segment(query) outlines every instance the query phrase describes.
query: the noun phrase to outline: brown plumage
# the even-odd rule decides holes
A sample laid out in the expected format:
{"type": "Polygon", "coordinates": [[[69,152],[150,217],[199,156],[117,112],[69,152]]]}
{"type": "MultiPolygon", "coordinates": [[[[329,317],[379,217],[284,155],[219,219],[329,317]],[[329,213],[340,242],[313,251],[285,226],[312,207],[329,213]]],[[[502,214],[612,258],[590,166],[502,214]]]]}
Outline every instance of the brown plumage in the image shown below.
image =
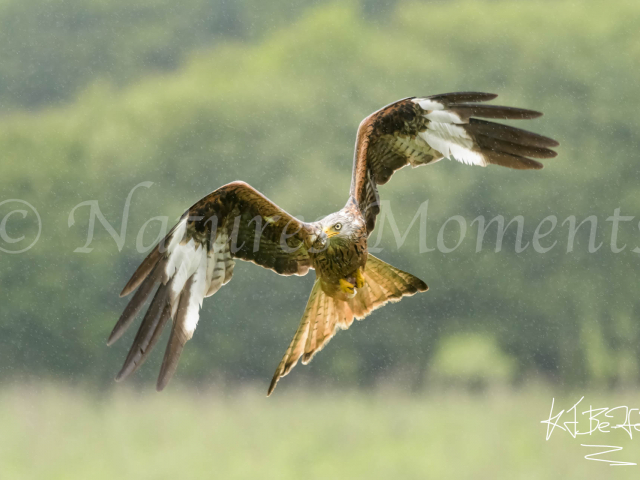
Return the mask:
{"type": "Polygon", "coordinates": [[[107,344],[115,342],[131,324],[155,289],[155,294],[117,379],[121,381],[140,367],[159,338],[165,325],[171,321],[173,325],[157,384],[158,391],[165,387],[176,370],[181,352],[195,330],[202,301],[231,280],[236,259],[249,261],[282,275],[304,275],[311,269],[316,270],[316,280],[297,331],[275,373],[268,390],[270,396],[280,378],[287,374],[301,358],[304,365],[325,346],[338,330],[349,328],[354,319],[363,319],[379,306],[428,289],[423,281],[368,254],[367,240],[375,226],[380,201],[377,186],[386,183],[395,171],[407,165],[415,167],[451,158],[467,164],[485,166],[492,164],[518,169],[540,169],[543,165],[536,160],[557,156],[551,148],[559,144],[552,139],[513,127],[474,118],[507,119],[531,119],[542,115],[536,111],[482,104],[497,97],[488,93],[462,92],[423,97],[410,97],[391,104],[366,117],[358,128],[349,200],[343,209],[313,223],[303,222],[290,215],[246,183],[234,182],[220,188],[193,205],[141,264],[123,290],[121,296],[136,292],[113,329],[107,344]]]}

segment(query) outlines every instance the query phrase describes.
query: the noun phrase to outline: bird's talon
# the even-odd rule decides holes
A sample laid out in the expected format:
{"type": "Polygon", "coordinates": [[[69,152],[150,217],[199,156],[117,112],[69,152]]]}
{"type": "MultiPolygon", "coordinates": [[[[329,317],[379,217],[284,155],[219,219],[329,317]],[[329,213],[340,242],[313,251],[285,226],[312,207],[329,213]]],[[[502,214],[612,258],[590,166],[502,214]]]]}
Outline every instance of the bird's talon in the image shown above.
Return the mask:
{"type": "Polygon", "coordinates": [[[360,268],[358,268],[356,272],[356,287],[359,289],[365,286],[365,281],[364,277],[360,268]]]}
{"type": "Polygon", "coordinates": [[[355,290],[355,286],[351,283],[343,279],[340,279],[339,282],[340,284],[340,288],[342,292],[348,295],[350,295],[354,294],[355,290]]]}

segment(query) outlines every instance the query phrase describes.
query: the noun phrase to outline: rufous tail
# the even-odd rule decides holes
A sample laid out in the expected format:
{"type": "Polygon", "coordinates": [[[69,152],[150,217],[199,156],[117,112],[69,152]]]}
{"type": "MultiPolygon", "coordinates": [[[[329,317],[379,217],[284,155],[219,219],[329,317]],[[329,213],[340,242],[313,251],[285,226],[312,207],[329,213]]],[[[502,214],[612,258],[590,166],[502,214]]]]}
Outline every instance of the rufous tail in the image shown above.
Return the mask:
{"type": "Polygon", "coordinates": [[[285,354],[277,368],[268,390],[267,396],[271,395],[280,378],[288,374],[302,356],[302,364],[308,364],[315,354],[323,348],[338,331],[348,329],[355,319],[361,320],[374,310],[389,302],[398,302],[402,297],[428,290],[427,286],[423,281],[412,275],[388,264],[369,254],[364,272],[365,285],[357,291],[355,296],[347,301],[340,300],[327,295],[322,288],[321,279],[316,279],[299,326],[285,354]]]}

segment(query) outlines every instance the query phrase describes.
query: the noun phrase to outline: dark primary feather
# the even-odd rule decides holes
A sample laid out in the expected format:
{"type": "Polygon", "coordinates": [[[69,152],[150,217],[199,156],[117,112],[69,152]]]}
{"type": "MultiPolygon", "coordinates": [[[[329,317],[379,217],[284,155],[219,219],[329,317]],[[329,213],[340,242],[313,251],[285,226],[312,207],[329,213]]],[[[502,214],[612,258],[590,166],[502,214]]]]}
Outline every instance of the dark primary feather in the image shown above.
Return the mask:
{"type": "Polygon", "coordinates": [[[125,308],[121,316],[112,331],[108,339],[107,343],[108,347],[121,337],[123,333],[127,330],[138,314],[153,290],[159,283],[158,275],[153,274],[146,277],[141,284],[129,303],[125,308]]]}
{"type": "Polygon", "coordinates": [[[532,119],[537,118],[543,115],[542,113],[535,111],[517,108],[492,105],[460,104],[449,104],[448,109],[458,114],[465,119],[472,117],[476,117],[496,119],[510,119],[514,120],[525,119],[532,119]]]}
{"type": "Polygon", "coordinates": [[[170,288],[170,283],[158,288],[149,308],[146,313],[136,335],[122,368],[116,377],[116,381],[120,381],[124,379],[138,368],[146,358],[146,353],[150,352],[151,339],[155,336],[159,336],[164,325],[170,316],[169,294],[170,288]]]}
{"type": "Polygon", "coordinates": [[[477,92],[452,92],[454,93],[449,93],[433,95],[427,98],[437,101],[441,101],[449,103],[483,102],[492,100],[497,98],[497,94],[477,92]]]}
{"type": "Polygon", "coordinates": [[[483,150],[490,150],[528,157],[547,159],[557,157],[557,152],[544,147],[529,146],[511,142],[495,138],[480,134],[473,134],[473,138],[483,150]]]}
{"type": "Polygon", "coordinates": [[[150,253],[136,270],[129,281],[120,293],[120,298],[128,295],[138,287],[147,277],[162,257],[162,253],[160,251],[160,245],[157,245],[150,253]]]}
{"type": "Polygon", "coordinates": [[[543,164],[537,161],[519,155],[515,155],[503,152],[488,150],[485,155],[486,159],[492,164],[506,167],[519,170],[539,169],[543,169],[543,164]]]}
{"type": "Polygon", "coordinates": [[[479,134],[525,146],[529,146],[545,148],[560,146],[558,142],[550,138],[514,127],[487,121],[471,118],[468,125],[465,126],[466,131],[472,134],[479,134]]]}
{"type": "Polygon", "coordinates": [[[191,336],[184,330],[187,311],[187,307],[189,302],[193,283],[193,276],[187,282],[180,296],[176,315],[161,367],[157,383],[157,390],[160,391],[164,389],[177,369],[178,362],[185,344],[191,336]]]}
{"type": "MultiPolygon", "coordinates": [[[[152,250],[139,266],[121,292],[119,297],[123,297],[128,295],[136,289],[147,277],[158,263],[165,255],[167,247],[173,237],[175,231],[178,223],[168,233],[152,250]]],[[[181,216],[180,220],[184,219],[189,213],[188,211],[181,216]]]]}

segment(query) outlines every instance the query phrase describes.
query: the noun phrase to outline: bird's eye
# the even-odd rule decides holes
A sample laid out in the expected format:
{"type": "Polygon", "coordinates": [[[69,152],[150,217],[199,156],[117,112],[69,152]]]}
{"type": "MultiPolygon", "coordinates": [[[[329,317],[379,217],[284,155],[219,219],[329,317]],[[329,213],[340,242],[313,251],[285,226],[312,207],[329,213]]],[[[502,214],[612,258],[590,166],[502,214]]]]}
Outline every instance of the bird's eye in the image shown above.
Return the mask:
{"type": "Polygon", "coordinates": [[[334,228],[335,231],[337,231],[341,230],[342,226],[342,224],[340,223],[336,223],[338,224],[335,224],[333,228],[334,228]]]}

